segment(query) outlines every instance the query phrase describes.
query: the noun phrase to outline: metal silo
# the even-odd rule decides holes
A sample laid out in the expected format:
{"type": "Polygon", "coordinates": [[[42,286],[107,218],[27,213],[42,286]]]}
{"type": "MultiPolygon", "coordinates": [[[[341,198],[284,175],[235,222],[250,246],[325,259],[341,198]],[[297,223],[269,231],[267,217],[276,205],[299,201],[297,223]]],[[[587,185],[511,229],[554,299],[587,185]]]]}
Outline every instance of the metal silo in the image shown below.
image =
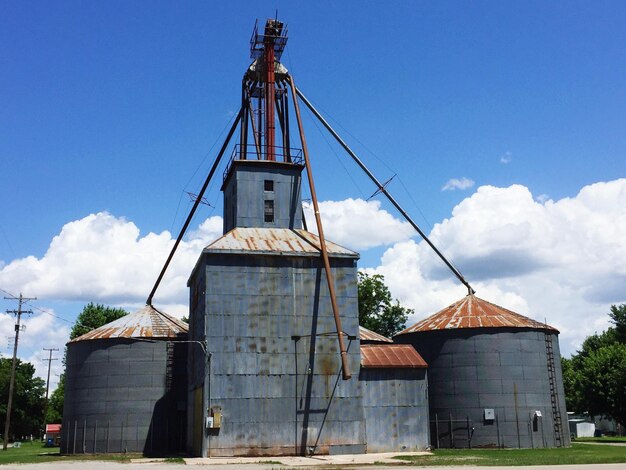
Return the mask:
{"type": "Polygon", "coordinates": [[[144,452],[148,455],[184,450],[186,398],[186,365],[187,343],[177,343],[187,338],[187,324],[153,308],[147,306],[139,310],[76,338],[67,344],[64,409],[61,451],[66,454],[144,452]]]}
{"type": "Polygon", "coordinates": [[[396,342],[412,344],[428,363],[431,442],[435,447],[561,447],[570,445],[569,434],[562,424],[567,421],[557,330],[549,325],[535,321],[469,294],[463,299],[406,329],[393,338],[396,342]]]}

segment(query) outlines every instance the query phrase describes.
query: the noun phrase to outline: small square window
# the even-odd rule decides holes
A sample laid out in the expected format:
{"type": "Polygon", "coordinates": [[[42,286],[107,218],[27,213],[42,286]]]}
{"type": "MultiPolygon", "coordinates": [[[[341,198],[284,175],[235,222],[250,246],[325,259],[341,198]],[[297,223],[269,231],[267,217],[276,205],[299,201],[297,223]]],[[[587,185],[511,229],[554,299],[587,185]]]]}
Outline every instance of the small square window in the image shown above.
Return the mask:
{"type": "Polygon", "coordinates": [[[264,180],[264,191],[273,192],[274,190],[274,181],[272,180],[264,180]]]}
{"type": "Polygon", "coordinates": [[[274,222],[274,201],[272,200],[265,200],[264,203],[264,220],[266,223],[270,223],[274,222]]]}

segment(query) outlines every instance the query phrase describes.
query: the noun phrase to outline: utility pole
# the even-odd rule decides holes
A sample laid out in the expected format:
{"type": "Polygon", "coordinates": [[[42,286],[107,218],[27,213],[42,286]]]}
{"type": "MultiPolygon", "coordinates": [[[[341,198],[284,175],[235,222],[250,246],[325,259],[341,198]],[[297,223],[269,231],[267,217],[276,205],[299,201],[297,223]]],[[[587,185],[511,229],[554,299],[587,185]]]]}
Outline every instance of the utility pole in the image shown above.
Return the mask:
{"type": "Polygon", "coordinates": [[[6,417],[3,444],[3,450],[7,450],[9,435],[11,411],[15,379],[15,375],[17,356],[18,342],[19,338],[21,315],[24,313],[32,314],[32,310],[23,311],[22,307],[24,303],[30,300],[36,300],[36,298],[29,298],[25,297],[20,293],[19,298],[13,297],[4,297],[5,299],[14,300],[18,300],[18,310],[7,310],[7,313],[13,313],[17,318],[15,326],[15,340],[14,344],[12,365],[8,400],[6,417]]]}
{"type": "Polygon", "coordinates": [[[58,358],[52,358],[53,351],[59,351],[59,348],[43,348],[44,351],[49,351],[48,365],[48,369],[46,387],[46,394],[44,414],[44,427],[45,429],[45,424],[47,413],[49,401],[48,402],[49,390],[49,386],[51,366],[51,362],[54,360],[58,360],[58,358]]]}

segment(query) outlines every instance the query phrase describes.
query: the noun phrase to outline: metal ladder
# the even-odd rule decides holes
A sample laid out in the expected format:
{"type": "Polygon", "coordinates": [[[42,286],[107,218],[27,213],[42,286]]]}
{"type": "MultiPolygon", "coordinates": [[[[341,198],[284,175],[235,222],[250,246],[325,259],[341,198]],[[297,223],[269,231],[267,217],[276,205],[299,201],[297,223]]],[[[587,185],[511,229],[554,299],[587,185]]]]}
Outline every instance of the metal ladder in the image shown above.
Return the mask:
{"type": "Polygon", "coordinates": [[[173,386],[174,364],[175,361],[174,356],[174,345],[171,341],[166,344],[166,369],[165,386],[166,392],[170,392],[173,386]]]}
{"type": "Polygon", "coordinates": [[[547,365],[549,381],[551,403],[552,409],[554,434],[555,436],[555,447],[563,447],[563,436],[562,421],[559,404],[558,395],[558,390],[557,385],[552,336],[550,332],[546,330],[545,335],[545,340],[547,356],[547,365]]]}

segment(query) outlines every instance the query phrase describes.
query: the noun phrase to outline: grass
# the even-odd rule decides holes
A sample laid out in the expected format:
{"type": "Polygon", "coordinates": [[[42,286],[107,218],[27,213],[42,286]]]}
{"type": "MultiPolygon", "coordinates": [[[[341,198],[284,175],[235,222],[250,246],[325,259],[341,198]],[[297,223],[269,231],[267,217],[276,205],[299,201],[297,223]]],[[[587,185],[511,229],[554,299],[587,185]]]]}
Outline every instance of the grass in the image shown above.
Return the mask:
{"type": "Polygon", "coordinates": [[[0,449],[0,465],[20,463],[31,463],[58,462],[78,460],[108,460],[106,461],[128,462],[134,458],[141,458],[142,454],[99,454],[95,455],[89,454],[81,454],[70,456],[62,456],[58,448],[46,448],[41,442],[25,442],[18,448],[9,447],[6,451],[0,449]]]}
{"type": "MultiPolygon", "coordinates": [[[[434,451],[432,455],[416,456],[399,456],[395,458],[401,461],[415,465],[432,466],[455,466],[466,465],[499,466],[553,465],[568,464],[615,463],[626,463],[626,450],[623,446],[601,445],[591,445],[575,442],[571,448],[546,449],[439,449],[434,451]]],[[[136,458],[141,458],[142,454],[110,454],[61,456],[58,448],[47,448],[38,442],[26,442],[19,448],[9,448],[5,451],[0,450],[0,464],[59,462],[81,460],[104,460],[124,463],[136,458]]],[[[626,438],[587,438],[584,442],[622,442],[626,442],[626,438]]],[[[171,463],[183,463],[182,457],[173,457],[165,460],[171,463]]],[[[269,460],[263,463],[279,464],[279,462],[269,460]]]]}
{"type": "Polygon", "coordinates": [[[442,449],[434,450],[432,455],[420,456],[398,456],[394,458],[416,465],[431,466],[450,466],[469,465],[492,466],[519,466],[542,465],[584,464],[607,463],[626,463],[626,449],[620,446],[600,445],[588,445],[574,443],[571,448],[543,449],[442,449]]]}
{"type": "Polygon", "coordinates": [[[579,438],[575,438],[574,442],[586,442],[609,443],[626,443],[626,436],[605,436],[603,437],[595,437],[579,438]]]}

